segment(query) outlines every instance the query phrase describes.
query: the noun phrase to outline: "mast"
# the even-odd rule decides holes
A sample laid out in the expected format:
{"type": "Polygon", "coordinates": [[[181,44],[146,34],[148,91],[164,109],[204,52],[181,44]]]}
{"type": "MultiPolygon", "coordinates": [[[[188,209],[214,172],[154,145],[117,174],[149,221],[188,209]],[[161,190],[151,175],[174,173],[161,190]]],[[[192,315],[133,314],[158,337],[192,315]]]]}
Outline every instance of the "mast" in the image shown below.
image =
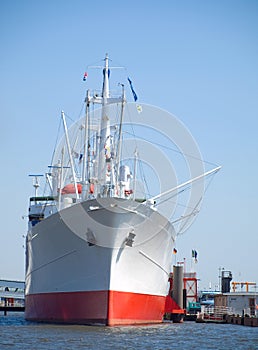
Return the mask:
{"type": "Polygon", "coordinates": [[[58,178],[59,187],[58,185],[59,189],[58,196],[59,209],[61,209],[61,200],[63,181],[63,171],[64,155],[64,147],[62,147],[61,154],[61,159],[60,168],[58,169],[59,175],[59,180],[58,178]]]}
{"type": "MultiPolygon", "coordinates": [[[[103,84],[103,89],[102,93],[103,99],[107,99],[109,96],[109,76],[110,72],[109,67],[109,61],[108,54],[106,54],[105,59],[105,66],[103,70],[103,77],[104,75],[103,84]]],[[[103,105],[107,103],[107,101],[105,101],[104,100],[103,105]]]]}
{"type": "MultiPolygon", "coordinates": [[[[111,135],[110,118],[110,110],[109,105],[121,103],[125,102],[124,91],[123,96],[117,97],[110,97],[109,82],[110,69],[119,68],[124,68],[122,67],[109,67],[109,59],[107,53],[104,60],[104,67],[94,66],[90,68],[103,68],[103,82],[101,96],[94,94],[91,97],[88,91],[86,100],[87,104],[85,125],[88,125],[89,112],[87,112],[90,103],[97,104],[101,104],[102,108],[100,126],[96,142],[97,142],[96,147],[97,152],[96,161],[94,168],[96,167],[97,183],[96,181],[97,189],[96,193],[102,197],[113,196],[115,190],[117,179],[117,175],[114,168],[118,165],[114,158],[115,154],[115,148],[113,142],[113,135],[111,135]]],[[[87,133],[85,130],[85,141],[84,149],[85,163],[83,167],[82,181],[88,186],[86,177],[89,176],[89,154],[87,138],[89,139],[89,127],[87,133]]],[[[122,104],[122,112],[124,107],[122,104]]]]}
{"type": "Polygon", "coordinates": [[[105,59],[105,63],[103,71],[103,77],[102,100],[102,111],[100,131],[99,159],[98,166],[98,172],[99,190],[104,193],[107,189],[107,178],[106,180],[107,163],[110,162],[111,155],[110,154],[111,141],[110,138],[110,122],[108,114],[108,109],[109,87],[109,76],[110,72],[109,67],[109,59],[106,53],[105,59]]]}
{"type": "Polygon", "coordinates": [[[121,154],[122,144],[122,127],[124,110],[125,100],[125,93],[124,84],[121,84],[122,88],[122,100],[121,111],[119,129],[118,141],[117,152],[116,171],[116,183],[118,184],[119,177],[120,171],[121,154]]]}
{"type": "Polygon", "coordinates": [[[135,149],[134,158],[134,166],[133,181],[133,198],[135,201],[136,191],[136,182],[137,166],[138,154],[137,149],[135,149]]]}
{"type": "Polygon", "coordinates": [[[88,161],[89,161],[88,156],[89,133],[89,113],[90,97],[90,93],[88,89],[87,91],[87,95],[85,100],[86,104],[85,126],[84,139],[83,161],[82,178],[83,191],[82,195],[83,199],[86,199],[86,196],[88,188],[88,166],[89,168],[88,161]]]}
{"type": "Polygon", "coordinates": [[[35,190],[35,194],[34,201],[35,199],[35,204],[37,203],[38,189],[40,186],[38,177],[42,177],[45,175],[39,174],[29,174],[29,176],[34,178],[33,185],[33,186],[35,190]]]}
{"type": "Polygon", "coordinates": [[[72,155],[71,150],[68,133],[65,117],[63,110],[61,113],[62,117],[65,134],[67,146],[69,156],[72,172],[72,174],[74,182],[75,191],[76,195],[76,199],[79,199],[79,197],[76,178],[75,172],[73,159],[72,155]]]}

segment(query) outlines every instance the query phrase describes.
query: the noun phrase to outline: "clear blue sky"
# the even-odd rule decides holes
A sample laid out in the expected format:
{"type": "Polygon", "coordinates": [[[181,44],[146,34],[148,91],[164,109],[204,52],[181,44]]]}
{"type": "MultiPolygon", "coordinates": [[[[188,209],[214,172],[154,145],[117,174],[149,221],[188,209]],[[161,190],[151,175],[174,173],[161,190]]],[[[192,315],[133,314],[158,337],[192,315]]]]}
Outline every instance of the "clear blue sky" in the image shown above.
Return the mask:
{"type": "Polygon", "coordinates": [[[200,280],[200,288],[208,288],[210,281],[213,289],[218,283],[218,267],[231,270],[235,281],[258,281],[258,225],[257,221],[258,201],[257,179],[258,169],[258,2],[250,0],[187,0],[179,1],[171,0],[154,2],[144,1],[95,1],[75,0],[71,1],[51,0],[39,1],[1,0],[0,5],[0,37],[1,53],[0,57],[1,173],[1,199],[0,206],[1,218],[0,241],[0,278],[15,279],[24,279],[24,251],[23,247],[27,224],[21,217],[27,214],[28,198],[33,193],[29,173],[44,173],[51,160],[61,110],[76,119],[80,111],[85,93],[85,86],[81,80],[86,66],[103,58],[106,52],[116,62],[128,68],[140,101],[158,106],[176,115],[189,129],[199,145],[204,159],[219,164],[224,167],[213,181],[206,195],[201,212],[193,225],[177,242],[178,260],[186,259],[189,267],[192,249],[198,250],[198,262],[195,266],[200,280]]]}

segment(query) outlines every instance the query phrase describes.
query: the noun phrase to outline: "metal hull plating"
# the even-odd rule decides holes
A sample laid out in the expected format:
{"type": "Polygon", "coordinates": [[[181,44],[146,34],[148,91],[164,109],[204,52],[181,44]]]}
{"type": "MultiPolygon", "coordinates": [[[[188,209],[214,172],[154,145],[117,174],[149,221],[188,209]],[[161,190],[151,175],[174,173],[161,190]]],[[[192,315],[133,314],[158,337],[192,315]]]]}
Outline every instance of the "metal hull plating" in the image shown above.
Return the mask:
{"type": "Polygon", "coordinates": [[[33,227],[29,232],[27,238],[26,275],[26,289],[25,293],[26,305],[25,317],[29,320],[84,324],[96,324],[111,325],[162,322],[166,297],[168,289],[168,277],[171,267],[172,251],[175,233],[171,224],[160,214],[144,204],[140,204],[134,201],[112,198],[106,198],[97,200],[89,200],[62,210],[50,216],[33,227]]]}

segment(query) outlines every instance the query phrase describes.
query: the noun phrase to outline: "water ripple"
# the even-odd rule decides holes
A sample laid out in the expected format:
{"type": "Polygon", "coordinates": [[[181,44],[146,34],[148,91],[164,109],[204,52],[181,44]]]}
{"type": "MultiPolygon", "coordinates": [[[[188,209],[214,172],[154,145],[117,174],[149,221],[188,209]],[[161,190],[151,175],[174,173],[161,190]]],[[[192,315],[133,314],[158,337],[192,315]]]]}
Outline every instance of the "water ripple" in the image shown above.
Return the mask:
{"type": "Polygon", "coordinates": [[[258,332],[257,328],[223,324],[198,324],[194,322],[185,322],[182,324],[167,323],[159,325],[140,326],[110,327],[73,326],[63,325],[54,325],[26,322],[21,314],[15,315],[10,315],[6,316],[0,316],[0,349],[34,349],[41,350],[60,349],[64,350],[77,349],[90,349],[107,350],[111,349],[132,350],[137,349],[156,350],[177,349],[182,350],[186,349],[197,350],[221,349],[230,350],[258,350],[258,332]]]}

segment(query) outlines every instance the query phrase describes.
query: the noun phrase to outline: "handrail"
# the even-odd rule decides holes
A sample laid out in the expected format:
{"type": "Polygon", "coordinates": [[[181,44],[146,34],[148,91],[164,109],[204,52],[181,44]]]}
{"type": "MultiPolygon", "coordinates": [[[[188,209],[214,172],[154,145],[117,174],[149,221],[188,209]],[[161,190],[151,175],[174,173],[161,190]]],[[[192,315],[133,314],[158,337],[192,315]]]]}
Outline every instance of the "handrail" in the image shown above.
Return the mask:
{"type": "Polygon", "coordinates": [[[232,307],[220,306],[205,306],[202,311],[204,320],[205,319],[211,319],[222,320],[225,314],[226,315],[233,314],[233,309],[232,307]]]}

